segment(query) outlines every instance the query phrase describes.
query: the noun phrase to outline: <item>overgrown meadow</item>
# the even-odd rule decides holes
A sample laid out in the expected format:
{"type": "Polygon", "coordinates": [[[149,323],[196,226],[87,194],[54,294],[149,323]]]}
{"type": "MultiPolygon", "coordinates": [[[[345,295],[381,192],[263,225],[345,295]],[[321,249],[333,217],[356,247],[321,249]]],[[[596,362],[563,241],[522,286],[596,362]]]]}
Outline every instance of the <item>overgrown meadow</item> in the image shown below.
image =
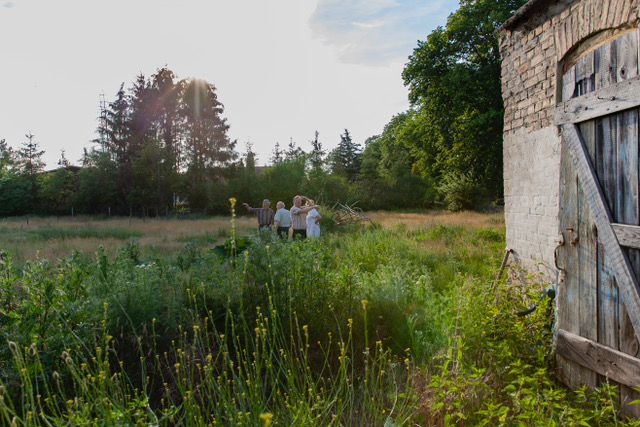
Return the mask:
{"type": "Polygon", "coordinates": [[[570,391],[554,382],[552,346],[553,305],[546,300],[529,316],[514,315],[536,300],[542,285],[522,271],[518,282],[493,281],[505,252],[502,214],[432,213],[371,213],[372,223],[339,227],[323,219],[323,237],[314,241],[282,241],[270,233],[257,234],[251,217],[210,220],[150,221],[68,219],[64,220],[18,219],[0,222],[2,253],[0,261],[0,418],[5,425],[289,425],[382,425],[633,425],[617,416],[614,387],[570,391]]]}

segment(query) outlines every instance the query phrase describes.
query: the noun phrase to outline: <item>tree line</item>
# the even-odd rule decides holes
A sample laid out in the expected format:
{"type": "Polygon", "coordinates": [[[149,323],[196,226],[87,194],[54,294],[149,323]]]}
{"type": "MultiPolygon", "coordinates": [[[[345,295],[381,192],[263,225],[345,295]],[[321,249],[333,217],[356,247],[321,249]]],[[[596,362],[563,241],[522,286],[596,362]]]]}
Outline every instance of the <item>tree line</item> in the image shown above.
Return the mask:
{"type": "Polygon", "coordinates": [[[393,117],[380,135],[369,137],[361,147],[346,128],[335,149],[326,152],[317,133],[308,141],[312,149],[305,151],[291,140],[286,148],[276,143],[267,167],[256,170],[255,157],[250,144],[241,155],[228,135],[229,123],[223,118],[224,106],[218,99],[215,85],[200,79],[180,79],[165,66],[150,76],[138,75],[129,89],[122,84],[112,101],[102,108],[93,149],[84,151],[80,167],[72,167],[62,151],[57,170],[45,172],[39,145],[32,134],[27,134],[21,148],[15,149],[0,141],[0,215],[45,214],[67,214],[71,211],[90,214],[143,212],[154,215],[180,211],[187,207],[193,212],[227,213],[228,197],[251,201],[265,197],[286,200],[301,191],[329,204],[334,202],[355,203],[365,209],[398,208],[423,208],[441,204],[453,210],[478,207],[483,202],[502,198],[502,136],[503,108],[500,77],[501,67],[496,30],[525,0],[462,0],[459,9],[448,17],[446,26],[437,28],[415,48],[403,70],[403,80],[409,89],[410,109],[393,117]]]}

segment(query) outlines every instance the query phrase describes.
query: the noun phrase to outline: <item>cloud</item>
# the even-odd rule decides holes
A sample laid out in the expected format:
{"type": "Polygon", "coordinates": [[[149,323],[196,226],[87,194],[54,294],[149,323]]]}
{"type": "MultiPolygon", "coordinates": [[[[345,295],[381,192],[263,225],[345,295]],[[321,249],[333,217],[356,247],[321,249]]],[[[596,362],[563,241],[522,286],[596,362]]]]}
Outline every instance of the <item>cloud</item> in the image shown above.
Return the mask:
{"type": "Polygon", "coordinates": [[[346,63],[373,66],[382,66],[406,60],[417,45],[417,40],[424,40],[429,33],[438,26],[445,25],[447,16],[458,7],[458,0],[319,0],[317,6],[310,19],[310,26],[314,35],[326,44],[337,48],[340,61],[346,63]]]}
{"type": "Polygon", "coordinates": [[[15,4],[11,2],[5,2],[2,6],[5,8],[11,8],[15,7],[15,4]]]}
{"type": "Polygon", "coordinates": [[[377,20],[369,23],[363,22],[353,22],[352,24],[357,27],[368,29],[380,27],[384,25],[384,23],[385,22],[377,20]]]}

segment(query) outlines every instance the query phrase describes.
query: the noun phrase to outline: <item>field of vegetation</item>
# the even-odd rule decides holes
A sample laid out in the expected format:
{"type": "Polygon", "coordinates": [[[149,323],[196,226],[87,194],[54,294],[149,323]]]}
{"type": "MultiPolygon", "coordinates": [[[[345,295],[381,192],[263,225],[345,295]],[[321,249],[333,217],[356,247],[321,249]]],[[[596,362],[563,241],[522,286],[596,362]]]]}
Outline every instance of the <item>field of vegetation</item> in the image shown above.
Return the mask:
{"type": "Polygon", "coordinates": [[[390,426],[411,425],[634,425],[617,414],[615,387],[570,391],[554,381],[552,346],[553,310],[546,301],[528,317],[514,314],[536,300],[542,287],[522,272],[520,282],[493,281],[505,253],[503,213],[439,212],[419,213],[370,213],[370,225],[337,227],[323,220],[323,238],[313,241],[282,241],[269,233],[257,234],[254,217],[166,220],[67,218],[20,218],[0,220],[0,333],[0,418],[4,425],[309,425],[390,426]]]}

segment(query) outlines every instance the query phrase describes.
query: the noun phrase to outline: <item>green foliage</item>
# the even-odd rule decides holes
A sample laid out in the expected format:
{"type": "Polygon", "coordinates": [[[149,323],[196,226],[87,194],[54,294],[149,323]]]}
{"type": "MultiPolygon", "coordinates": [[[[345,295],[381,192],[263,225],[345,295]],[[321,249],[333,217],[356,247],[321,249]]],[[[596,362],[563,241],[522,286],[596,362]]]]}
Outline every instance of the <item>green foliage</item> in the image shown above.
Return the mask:
{"type": "Polygon", "coordinates": [[[42,175],[40,181],[39,198],[42,203],[42,211],[51,214],[68,214],[71,212],[73,196],[77,191],[77,186],[78,182],[76,174],[68,168],[64,167],[53,172],[42,175]]]}
{"type": "Polygon", "coordinates": [[[292,198],[299,193],[306,180],[305,168],[306,164],[303,158],[299,158],[292,160],[286,159],[274,165],[266,170],[261,177],[264,184],[264,190],[266,195],[273,201],[283,201],[288,208],[292,205],[292,198]]]}
{"type": "Polygon", "coordinates": [[[430,169],[424,170],[419,164],[423,155],[415,148],[416,144],[420,144],[425,135],[414,130],[415,112],[411,111],[396,115],[385,127],[383,133],[379,136],[369,138],[362,157],[362,165],[360,177],[362,181],[360,187],[364,192],[364,205],[376,209],[402,209],[433,206],[437,196],[434,185],[434,181],[430,169]]]}
{"type": "MultiPolygon", "coordinates": [[[[239,200],[246,201],[251,205],[258,206],[264,198],[264,180],[258,178],[255,168],[255,154],[249,150],[245,158],[245,165],[240,162],[239,167],[235,174],[229,179],[228,186],[228,192],[239,200]]],[[[275,210],[275,200],[271,203],[275,210]]]]}
{"type": "MultiPolygon", "coordinates": [[[[17,270],[8,255],[0,257],[0,331],[9,342],[0,348],[0,417],[5,421],[34,425],[102,422],[117,424],[174,425],[219,423],[263,424],[267,420],[287,425],[538,425],[605,425],[616,421],[615,389],[605,386],[593,392],[582,390],[573,393],[557,385],[552,378],[549,310],[540,309],[526,318],[512,315],[527,298],[535,298],[532,285],[487,287],[505,243],[501,227],[474,230],[459,226],[434,224],[412,231],[402,225],[393,230],[355,229],[309,241],[282,240],[269,231],[246,237],[246,245],[235,258],[219,258],[190,242],[174,256],[143,255],[136,240],[129,240],[112,259],[100,247],[92,260],[76,254],[54,266],[42,259],[17,270]]],[[[240,243],[232,224],[231,238],[240,243]]]]}
{"type": "Polygon", "coordinates": [[[459,174],[451,174],[445,175],[437,189],[442,196],[447,209],[455,212],[467,209],[477,208],[481,202],[482,189],[474,178],[469,173],[459,174]]]}
{"type": "Polygon", "coordinates": [[[17,175],[8,174],[0,177],[0,215],[4,216],[21,215],[31,213],[32,201],[30,190],[30,183],[25,177],[17,175]]]}
{"type": "Polygon", "coordinates": [[[0,178],[8,174],[12,169],[15,164],[16,160],[15,154],[13,148],[8,145],[5,139],[0,139],[0,178]]]}
{"type": "MultiPolygon", "coordinates": [[[[86,345],[92,339],[91,314],[83,304],[87,297],[86,281],[90,273],[89,266],[77,252],[53,266],[46,260],[29,261],[19,272],[14,268],[9,254],[3,253],[0,259],[0,329],[5,340],[18,348],[31,352],[39,351],[41,368],[49,375],[59,367],[59,355],[67,348],[86,345]]],[[[11,346],[0,346],[0,381],[7,386],[14,388],[16,383],[20,381],[20,372],[12,363],[11,346]]],[[[35,380],[42,381],[37,375],[29,365],[29,369],[35,380]]]]}
{"type": "Polygon", "coordinates": [[[409,88],[409,98],[417,110],[412,120],[417,122],[423,138],[409,140],[413,147],[423,154],[423,165],[431,176],[436,177],[449,173],[461,174],[468,173],[493,195],[502,194],[502,146],[503,104],[501,92],[501,64],[496,29],[517,9],[524,4],[525,0],[480,0],[462,2],[459,10],[450,15],[445,27],[439,27],[427,36],[427,40],[419,42],[403,72],[404,81],[409,88]]]}
{"type": "Polygon", "coordinates": [[[436,369],[429,372],[428,385],[422,390],[423,401],[427,402],[417,418],[430,425],[456,425],[461,423],[480,426],[503,425],[537,425],[546,426],[569,425],[636,425],[633,421],[627,423],[619,418],[614,405],[616,390],[607,384],[592,391],[582,388],[572,392],[555,382],[552,366],[552,334],[550,325],[553,307],[546,309],[544,305],[528,316],[516,316],[515,311],[522,309],[522,299],[535,297],[530,283],[502,283],[497,288],[466,281],[456,292],[458,312],[456,325],[451,329],[449,343],[438,359],[436,369]]]}
{"type": "Polygon", "coordinates": [[[155,208],[157,212],[164,209],[173,203],[172,197],[176,188],[171,156],[169,151],[166,147],[161,148],[159,142],[154,140],[148,140],[143,145],[140,152],[132,158],[131,162],[132,172],[132,183],[127,198],[129,206],[138,206],[146,208],[155,208]]]}
{"type": "Polygon", "coordinates": [[[223,243],[217,245],[209,251],[221,259],[226,259],[233,258],[244,251],[247,247],[249,242],[249,237],[235,238],[236,237],[225,240],[223,243]]]}
{"type": "Polygon", "coordinates": [[[354,141],[346,128],[345,133],[340,136],[340,141],[337,147],[329,153],[328,158],[331,168],[332,174],[346,178],[349,181],[354,181],[357,177],[360,171],[361,161],[362,154],[360,144],[354,141]]]}
{"type": "Polygon", "coordinates": [[[118,206],[118,177],[117,164],[111,160],[108,153],[100,153],[94,152],[86,155],[86,167],[81,168],[78,174],[78,189],[73,201],[79,212],[88,213],[100,213],[104,214],[111,207],[115,213],[118,206]]]}

